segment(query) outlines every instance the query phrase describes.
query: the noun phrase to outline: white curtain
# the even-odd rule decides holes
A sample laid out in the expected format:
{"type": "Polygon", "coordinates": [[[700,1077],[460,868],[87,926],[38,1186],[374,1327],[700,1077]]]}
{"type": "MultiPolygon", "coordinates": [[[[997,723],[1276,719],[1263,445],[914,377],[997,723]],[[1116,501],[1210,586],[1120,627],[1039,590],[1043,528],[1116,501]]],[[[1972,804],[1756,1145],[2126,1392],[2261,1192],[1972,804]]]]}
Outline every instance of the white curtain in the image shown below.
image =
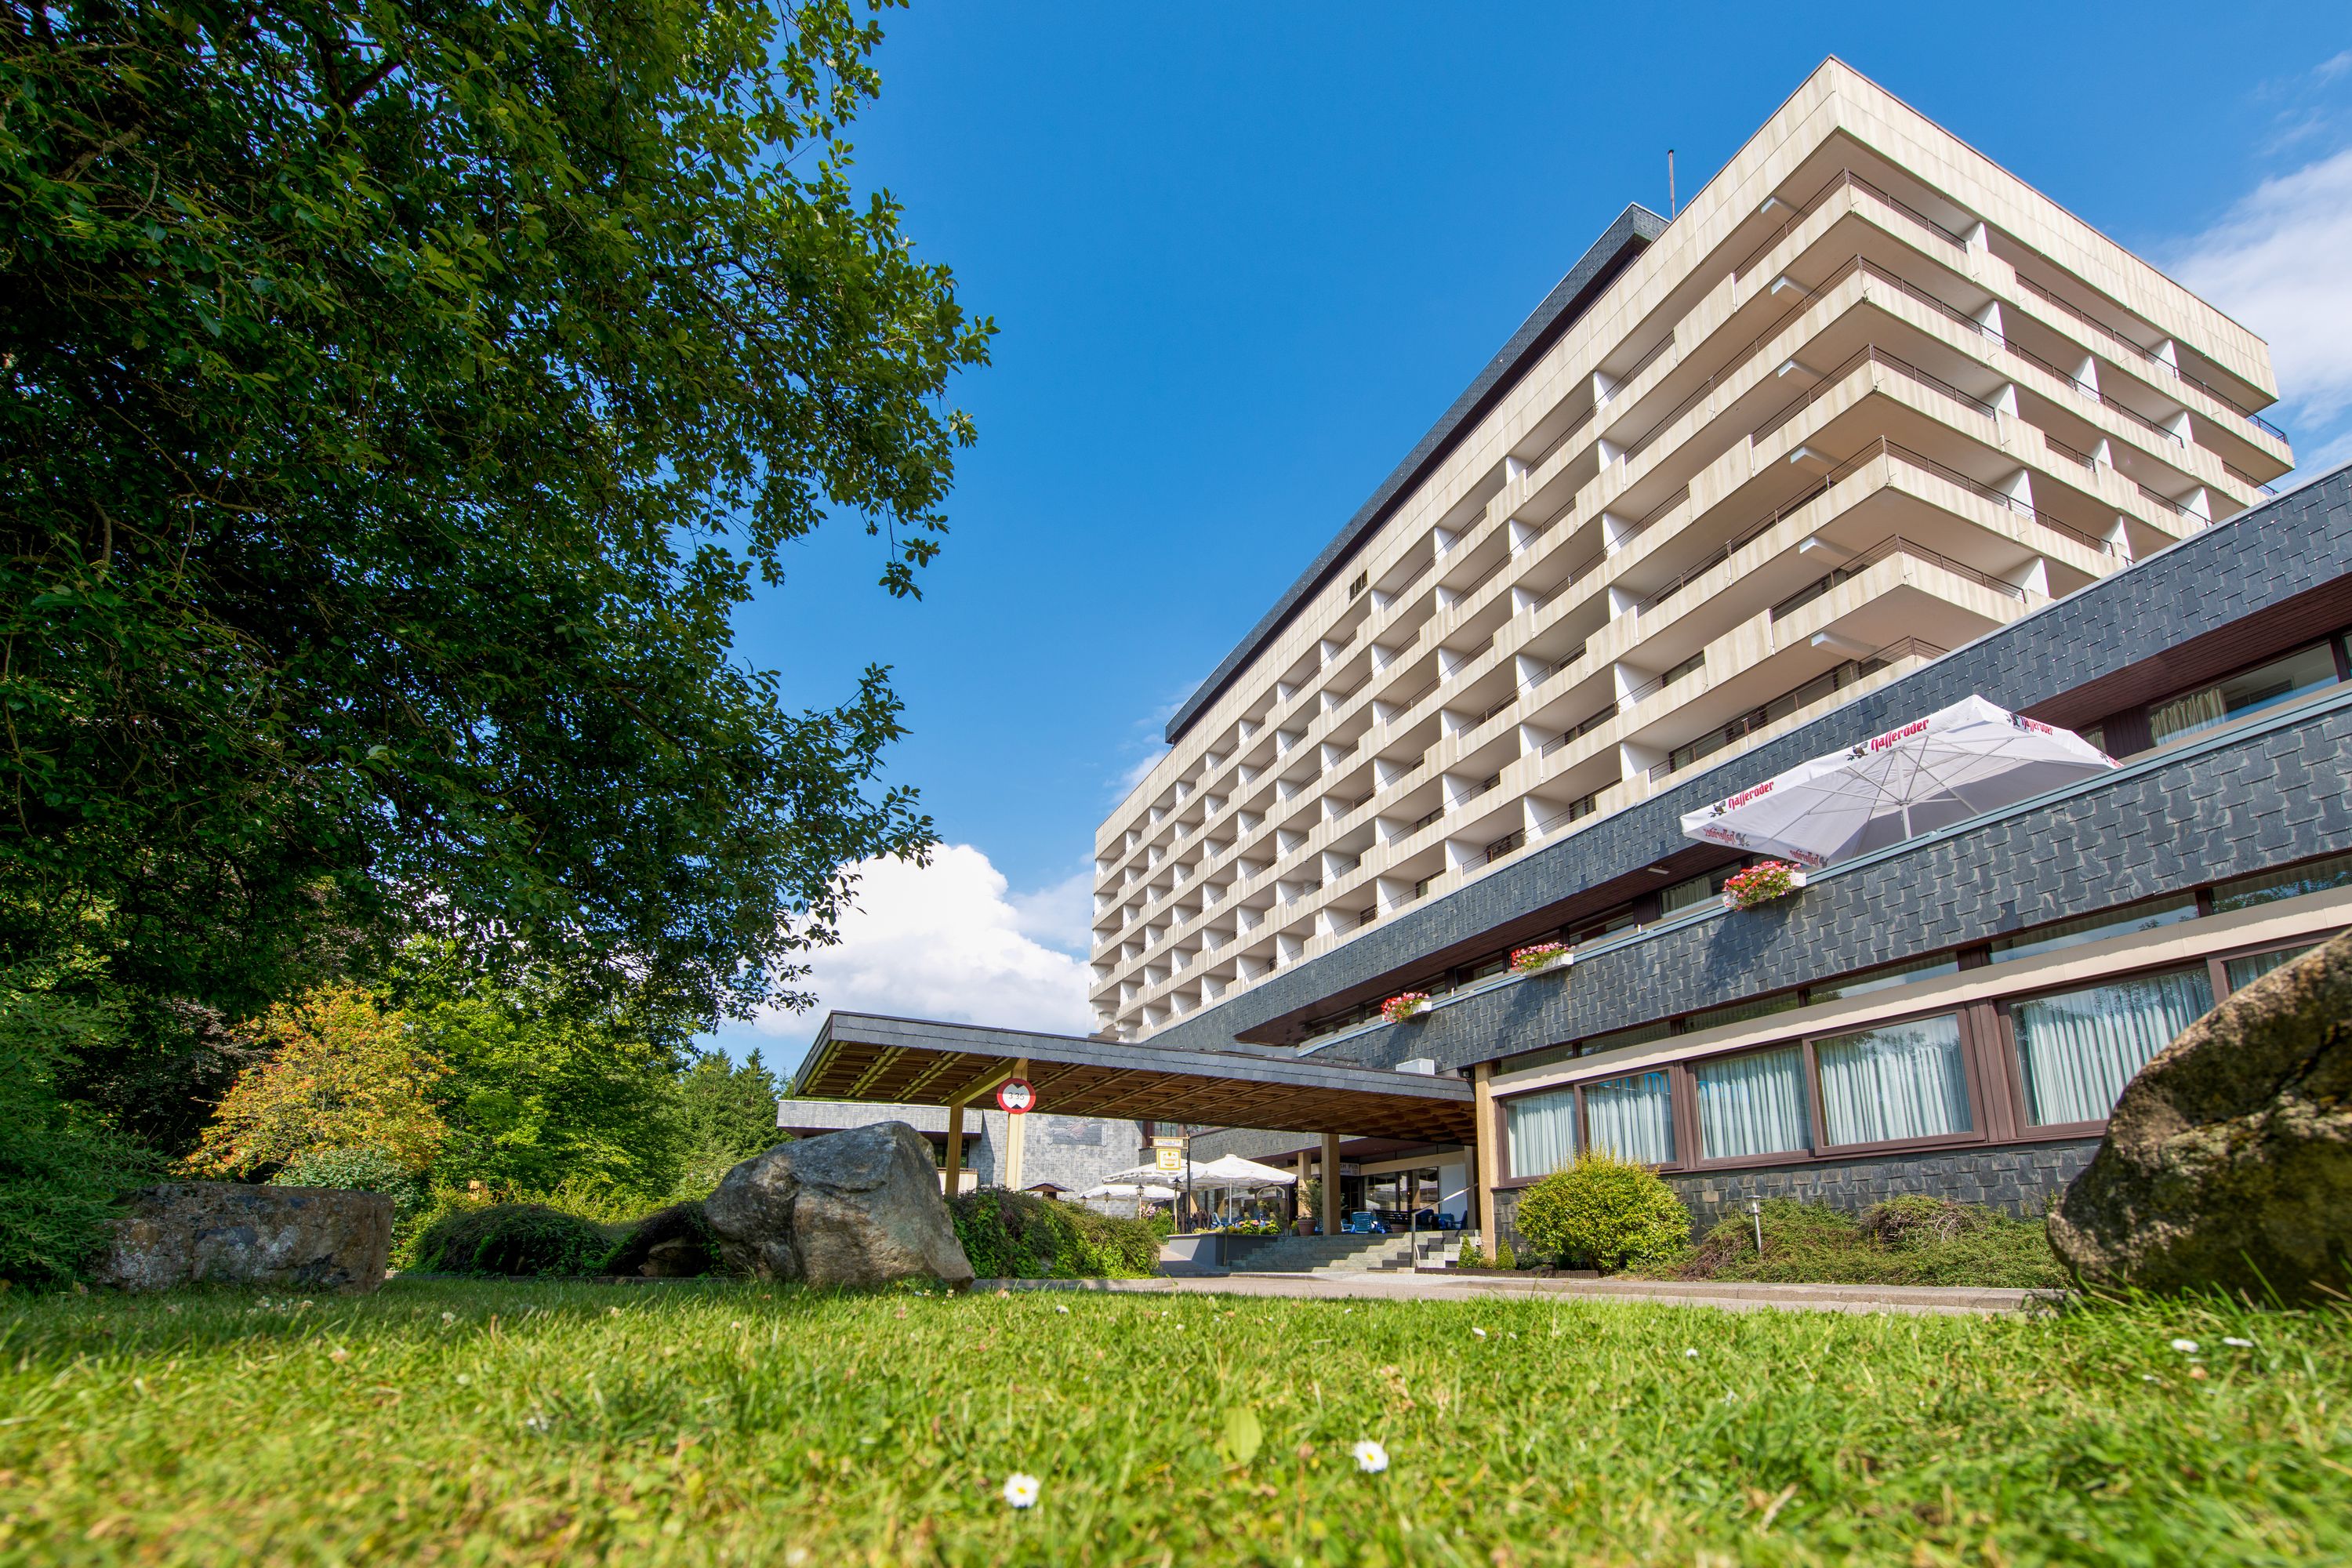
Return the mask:
{"type": "Polygon", "coordinates": [[[1971,1126],[1957,1015],[1943,1015],[1820,1041],[1815,1047],[1822,1087],[1826,1142],[1837,1145],[1940,1136],[1966,1131],[1971,1126]]]}
{"type": "Polygon", "coordinates": [[[2013,1005],[2011,1011],[2019,1043],[2030,1119],[2037,1126],[2104,1120],[2129,1079],[2187,1026],[2211,1007],[2210,980],[2202,969],[2110,984],[2013,1005]]]}
{"type": "Polygon", "coordinates": [[[2242,988],[2274,970],[2311,951],[2311,946],[2305,945],[2229,960],[2224,966],[2228,983],[2232,991],[2242,988]]]}
{"type": "Polygon", "coordinates": [[[2210,728],[2229,717],[2223,690],[2217,686],[2186,695],[2156,708],[2149,716],[2152,742],[2159,744],[2176,737],[2210,728]]]}
{"type": "Polygon", "coordinates": [[[1668,1163],[1674,1158],[1668,1074],[1657,1070],[1586,1086],[1584,1091],[1590,1146],[1612,1152],[1627,1162],[1655,1164],[1668,1163]]]}
{"type": "Polygon", "coordinates": [[[1801,1049],[1793,1046],[1699,1063],[1693,1068],[1705,1158],[1718,1159],[1806,1150],[1808,1124],[1801,1049]]]}
{"type": "Polygon", "coordinates": [[[1517,1178],[1545,1175],[1570,1163],[1575,1155],[1575,1090],[1564,1090],[1508,1100],[1504,1102],[1509,1173],[1517,1178]]]}

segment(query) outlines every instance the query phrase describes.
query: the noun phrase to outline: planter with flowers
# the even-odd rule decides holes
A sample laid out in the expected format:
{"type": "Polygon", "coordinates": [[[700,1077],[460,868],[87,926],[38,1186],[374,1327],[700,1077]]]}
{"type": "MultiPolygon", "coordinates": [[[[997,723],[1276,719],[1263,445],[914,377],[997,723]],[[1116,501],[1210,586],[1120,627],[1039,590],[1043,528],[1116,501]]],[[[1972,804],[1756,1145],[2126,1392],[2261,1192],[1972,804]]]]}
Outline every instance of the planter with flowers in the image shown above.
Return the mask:
{"type": "Polygon", "coordinates": [[[1559,967],[1565,968],[1569,956],[1569,949],[1565,944],[1554,942],[1535,944],[1515,950],[1510,956],[1510,966],[1516,973],[1530,974],[1559,967]]]}
{"type": "Polygon", "coordinates": [[[1791,895],[1804,887],[1804,870],[1798,866],[1780,861],[1765,861],[1737,873],[1726,881],[1722,896],[1727,910],[1749,910],[1791,895]]]}
{"type": "Polygon", "coordinates": [[[1428,994],[1420,993],[1405,993],[1391,998],[1381,1004],[1381,1011],[1383,1020],[1391,1024],[1402,1023],[1423,1015],[1429,1004],[1428,994]]]}

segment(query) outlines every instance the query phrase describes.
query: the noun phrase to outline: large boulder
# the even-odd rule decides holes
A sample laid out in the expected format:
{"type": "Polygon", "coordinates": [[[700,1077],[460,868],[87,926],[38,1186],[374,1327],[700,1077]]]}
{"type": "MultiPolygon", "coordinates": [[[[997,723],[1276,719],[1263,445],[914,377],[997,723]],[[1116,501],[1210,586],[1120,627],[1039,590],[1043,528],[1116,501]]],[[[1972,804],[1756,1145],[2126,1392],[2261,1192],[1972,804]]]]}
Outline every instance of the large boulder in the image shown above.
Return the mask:
{"type": "Polygon", "coordinates": [[[2105,1142],[2052,1210],[2047,1231],[2059,1257],[2089,1286],[2169,1292],[2217,1288],[2255,1298],[2316,1302],[2352,1286],[2352,935],[2347,933],[2237,992],[2183,1032],[2126,1086],[2112,1112],[2105,1142]]]}
{"type": "Polygon", "coordinates": [[[974,1278],[940,1191],[939,1172],[926,1141],[908,1124],[892,1121],[785,1144],[735,1166],[703,1205],[703,1216],[730,1270],[824,1287],[871,1288],[909,1279],[929,1279],[961,1287],[974,1278]]]}
{"type": "Polygon", "coordinates": [[[109,1252],[96,1277],[99,1283],[130,1290],[161,1289],[192,1282],[252,1285],[310,1291],[372,1292],[383,1282],[391,1247],[394,1200],[384,1194],[338,1189],[186,1182],[142,1188],[128,1196],[125,1214],[114,1222],[109,1252]]]}

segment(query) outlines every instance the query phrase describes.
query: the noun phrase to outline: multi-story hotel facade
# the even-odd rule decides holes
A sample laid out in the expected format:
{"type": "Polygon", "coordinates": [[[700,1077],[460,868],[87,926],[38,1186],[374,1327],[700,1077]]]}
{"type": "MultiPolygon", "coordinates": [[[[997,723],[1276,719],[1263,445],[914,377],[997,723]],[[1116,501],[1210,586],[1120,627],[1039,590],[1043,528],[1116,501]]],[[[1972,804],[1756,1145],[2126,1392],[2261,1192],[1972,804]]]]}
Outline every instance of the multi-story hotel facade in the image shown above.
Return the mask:
{"type": "MultiPolygon", "coordinates": [[[[1470,1146],[1360,1142],[1350,1178],[1437,1169],[1507,1226],[1514,1190],[1596,1142],[1659,1164],[1701,1212],[1756,1192],[1940,1191],[2021,1205],[2079,1164],[2124,1077],[2217,994],[2347,922],[2352,816],[2340,790],[2352,676],[2352,528],[2342,475],[2271,500],[2293,456],[2261,412],[2277,395],[2261,340],[1843,64],[1825,63],[1673,221],[1629,207],[1168,725],[1169,752],[1098,830],[1092,999],[1104,1035],[1167,1049],[1268,1050],[1474,1079],[1479,1132],[1470,1146]],[[1716,894],[1747,857],[1681,837],[1681,813],[1971,694],[2084,733],[2126,764],[2111,774],[1830,867],[1771,910],[1727,911],[1716,894]],[[1530,976],[1511,971],[1513,949],[1556,940],[1575,962],[1530,976]],[[1433,997],[1413,1022],[1382,1022],[1379,1004],[1408,991],[1433,997]]],[[[1317,1139],[1263,1128],[1222,1135],[1256,1158],[1311,1157],[1317,1139]]]]}

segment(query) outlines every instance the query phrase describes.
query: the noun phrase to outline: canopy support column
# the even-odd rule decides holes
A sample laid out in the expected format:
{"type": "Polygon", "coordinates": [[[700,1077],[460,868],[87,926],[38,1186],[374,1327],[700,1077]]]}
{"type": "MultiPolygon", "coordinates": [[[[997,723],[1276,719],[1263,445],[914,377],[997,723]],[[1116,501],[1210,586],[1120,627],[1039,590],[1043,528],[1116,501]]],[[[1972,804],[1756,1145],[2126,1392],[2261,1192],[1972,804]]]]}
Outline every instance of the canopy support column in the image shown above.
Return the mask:
{"type": "Polygon", "coordinates": [[[1495,1210],[1495,1189],[1497,1174],[1496,1120],[1491,1088],[1492,1063],[1479,1063],[1475,1066],[1473,1078],[1475,1139],[1474,1149],[1476,1190],[1477,1217],[1485,1249],[1490,1257],[1499,1242],[1499,1226],[1495,1210]]]}
{"type": "Polygon", "coordinates": [[[1294,1223],[1311,1221],[1314,1217],[1306,1202],[1307,1184],[1312,1177],[1313,1151],[1309,1148],[1301,1148],[1297,1154],[1297,1180],[1292,1191],[1293,1200],[1291,1207],[1294,1223]]]}
{"type": "MultiPolygon", "coordinates": [[[[1019,1191],[1024,1187],[1026,1114],[1008,1114],[1006,1138],[1002,1183],[1009,1190],[1019,1191]]],[[[1014,1060],[1009,1077],[1016,1079],[1027,1079],[1030,1061],[1024,1057],[1014,1060]]]]}
{"type": "Polygon", "coordinates": [[[1322,1135],[1321,1172],[1322,1181],[1322,1213],[1323,1233],[1326,1237],[1339,1234],[1340,1228],[1339,1133],[1328,1131],[1322,1135]]]}
{"type": "Polygon", "coordinates": [[[947,1143],[942,1173],[942,1192],[951,1200],[959,1191],[962,1153],[964,1107],[963,1102],[956,1101],[947,1108],[947,1143]]]}

